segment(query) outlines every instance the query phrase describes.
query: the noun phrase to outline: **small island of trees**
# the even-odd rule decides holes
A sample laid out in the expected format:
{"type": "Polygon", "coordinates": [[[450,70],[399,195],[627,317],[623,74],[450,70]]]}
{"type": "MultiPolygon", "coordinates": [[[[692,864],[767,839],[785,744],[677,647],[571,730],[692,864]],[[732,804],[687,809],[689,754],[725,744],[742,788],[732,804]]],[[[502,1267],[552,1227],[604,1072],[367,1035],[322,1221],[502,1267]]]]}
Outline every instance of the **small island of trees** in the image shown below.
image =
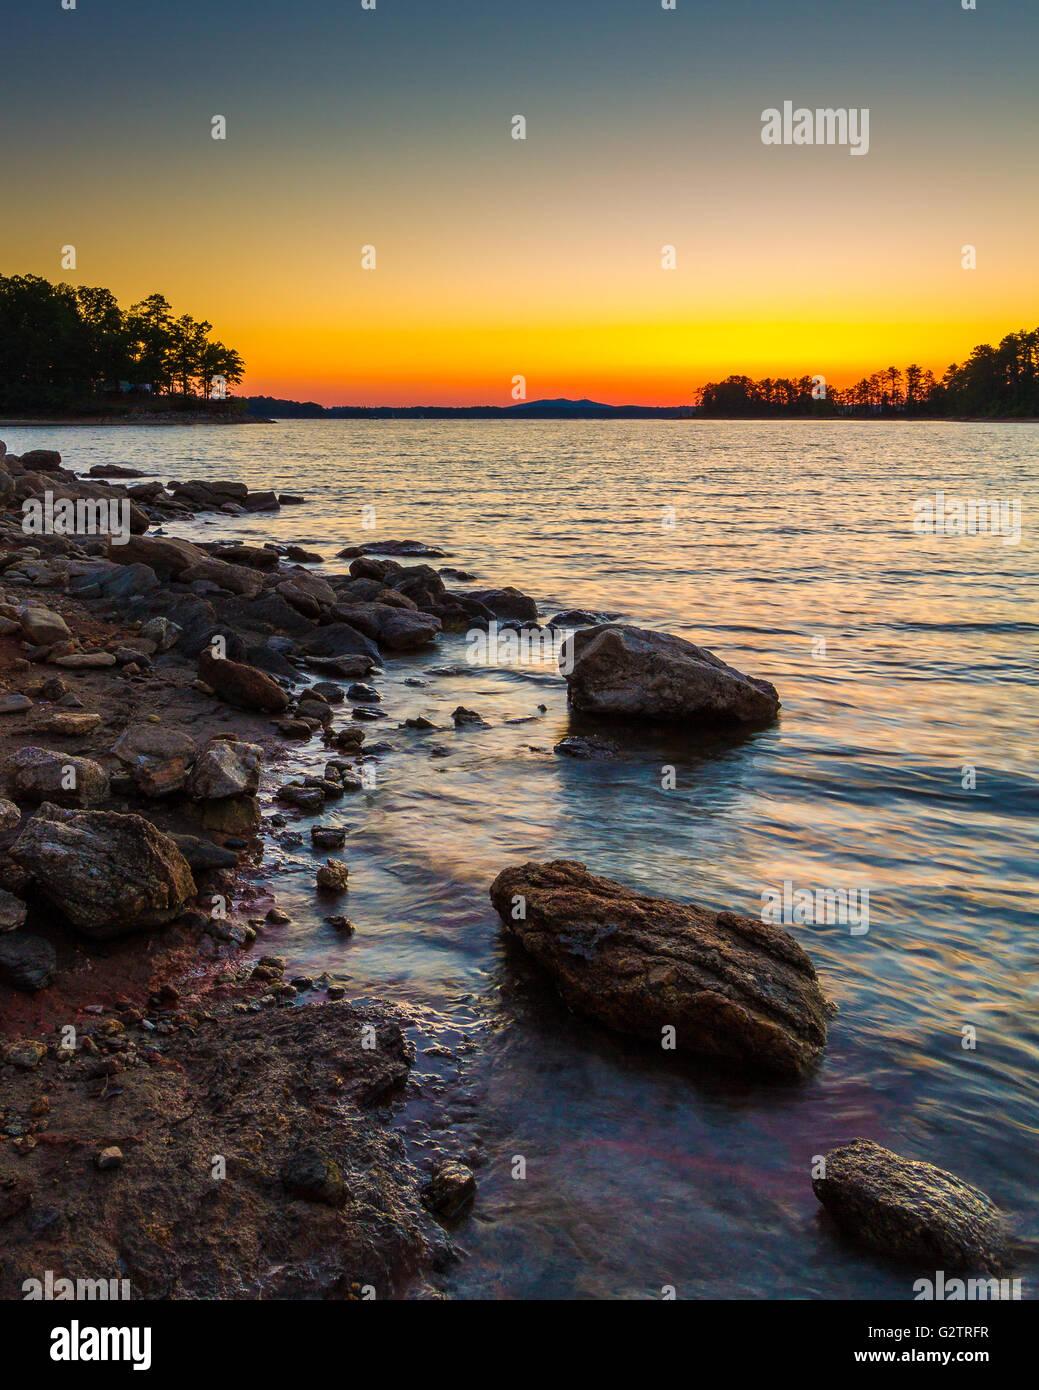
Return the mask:
{"type": "Polygon", "coordinates": [[[156,410],[170,406],[189,409],[222,396],[244,377],[244,363],[238,352],[211,337],[212,325],[187,315],[176,316],[165,296],[155,293],[124,311],[109,289],[53,284],[35,275],[0,277],[0,411],[81,413],[144,396],[156,410]]]}

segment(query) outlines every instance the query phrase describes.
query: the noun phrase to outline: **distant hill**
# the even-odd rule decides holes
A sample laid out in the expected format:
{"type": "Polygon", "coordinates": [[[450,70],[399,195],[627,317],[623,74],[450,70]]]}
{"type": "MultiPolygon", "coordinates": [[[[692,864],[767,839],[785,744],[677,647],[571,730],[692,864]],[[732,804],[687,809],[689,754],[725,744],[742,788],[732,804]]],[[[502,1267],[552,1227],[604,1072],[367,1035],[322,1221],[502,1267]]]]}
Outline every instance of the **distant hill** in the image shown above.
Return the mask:
{"type": "Polygon", "coordinates": [[[267,396],[249,397],[247,402],[249,413],[283,419],[320,418],[395,418],[451,419],[472,418],[492,419],[539,418],[589,419],[608,418],[688,418],[696,414],[692,406],[670,407],[612,406],[586,399],[572,400],[564,398],[517,403],[509,406],[416,406],[404,407],[382,406],[360,407],[345,406],[323,407],[315,403],[281,400],[267,396]]]}

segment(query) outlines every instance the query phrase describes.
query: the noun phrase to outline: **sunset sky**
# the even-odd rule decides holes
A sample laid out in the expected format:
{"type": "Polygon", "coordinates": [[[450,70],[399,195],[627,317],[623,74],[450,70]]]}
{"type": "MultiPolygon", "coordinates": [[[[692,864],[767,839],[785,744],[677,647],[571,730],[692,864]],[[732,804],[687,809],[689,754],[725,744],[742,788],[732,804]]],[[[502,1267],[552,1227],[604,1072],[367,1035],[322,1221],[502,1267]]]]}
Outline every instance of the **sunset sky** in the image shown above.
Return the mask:
{"type": "Polygon", "coordinates": [[[914,361],[939,373],[975,344],[1039,322],[1039,108],[1035,69],[1039,29],[1037,0],[982,0],[969,12],[956,0],[678,0],[672,13],[653,0],[386,0],[367,12],[358,0],[219,0],[80,0],[71,12],[51,0],[4,13],[1,270],[112,288],[125,305],[158,289],[246,357],[246,392],[346,404],[509,403],[512,377],[525,375],[528,397],[585,396],[618,403],[680,404],[702,383],[740,370],[755,376],[822,373],[839,386],[871,370],[914,361]],[[765,147],[760,113],[787,100],[808,107],[869,107],[871,151],[861,158],[840,147],[765,147]],[[78,269],[62,272],[60,247],[76,245],[78,269]],[[978,270],[961,269],[963,244],[977,246],[978,270]],[[211,117],[227,117],[227,141],[211,139],[211,117]],[[527,117],[527,141],[510,138],[513,115],[527,117]],[[377,270],[361,269],[363,245],[376,246],[377,270]],[[663,245],[676,246],[677,270],[661,269],[663,245]]]}

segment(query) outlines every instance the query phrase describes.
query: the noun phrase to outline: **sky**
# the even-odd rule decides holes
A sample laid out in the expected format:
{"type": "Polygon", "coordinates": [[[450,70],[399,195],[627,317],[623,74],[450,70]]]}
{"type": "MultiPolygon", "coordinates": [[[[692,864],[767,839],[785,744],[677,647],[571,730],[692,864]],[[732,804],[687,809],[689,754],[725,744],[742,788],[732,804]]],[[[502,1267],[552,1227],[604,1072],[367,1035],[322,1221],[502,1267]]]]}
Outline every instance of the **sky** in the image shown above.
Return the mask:
{"type": "Polygon", "coordinates": [[[499,0],[327,0],[132,0],[76,0],[5,3],[0,15],[4,68],[0,150],[0,270],[111,288],[125,306],[158,290],[246,357],[245,392],[337,404],[511,404],[514,378],[523,376],[527,398],[584,397],[616,403],[683,404],[703,382],[741,371],[753,376],[821,375],[838,387],[891,364],[944,369],[979,343],[1039,323],[1039,83],[1039,3],[1025,0],[875,0],[673,0],[499,0]],[[869,109],[869,153],[856,157],[847,146],[762,144],[762,111],[793,106],[869,109]],[[76,270],[62,271],[61,247],[76,246],[76,270]],[[213,116],[225,116],[227,139],[212,139],[213,116]],[[962,247],[975,246],[977,269],[962,268],[962,247]],[[514,115],[526,117],[526,140],[512,139],[514,115]],[[375,269],[362,268],[363,247],[375,247],[375,269]]]}

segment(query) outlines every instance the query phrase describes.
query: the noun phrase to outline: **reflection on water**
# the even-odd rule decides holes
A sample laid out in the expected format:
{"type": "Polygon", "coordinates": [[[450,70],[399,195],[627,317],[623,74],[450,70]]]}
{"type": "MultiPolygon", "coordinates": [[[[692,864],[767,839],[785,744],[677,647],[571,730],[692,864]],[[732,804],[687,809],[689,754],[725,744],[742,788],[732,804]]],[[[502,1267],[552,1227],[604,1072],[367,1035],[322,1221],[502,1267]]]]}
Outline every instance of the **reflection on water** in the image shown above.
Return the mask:
{"type": "MultiPolygon", "coordinates": [[[[283,849],[266,872],[294,923],[270,934],[295,970],[335,969],[355,991],[411,1000],[451,1036],[476,1038],[467,1073],[478,1093],[484,1157],[477,1209],[459,1236],[469,1256],[450,1276],[458,1296],[656,1297],[670,1283],[681,1297],[911,1297],[913,1273],[846,1248],[820,1221],[808,1178],[812,1155],[858,1134],[954,1169],[1005,1205],[1026,1241],[1038,1235],[1035,1185],[1039,1038],[1035,862],[1037,555],[1034,527],[1039,426],[979,425],[381,421],[292,423],[246,429],[33,430],[8,437],[9,447],[58,446],[76,466],[111,460],[155,469],[159,477],[224,476],[306,492],[311,504],[270,517],[198,520],[184,533],[305,542],[326,554],[362,540],[361,506],[375,505],[379,538],[412,536],[440,545],[484,584],[513,583],[537,597],[543,614],[581,605],[687,635],[779,687],[784,709],[775,727],[730,740],[630,729],[614,762],[581,762],[552,755],[559,737],[591,728],[569,717],[563,683],[551,672],[494,669],[435,676],[427,668],[466,662],[463,639],[394,662],[378,683],[388,717],[368,734],[391,741],[374,793],[332,805],[321,819],[347,825],[354,937],[348,944],[314,912],[310,846],[283,849]],[[503,944],[486,888],[502,866],[531,857],[570,857],[642,889],[757,914],[763,889],[783,883],[870,889],[870,932],[860,937],[839,926],[795,928],[840,1010],[821,1072],[803,1086],[761,1088],[673,1059],[570,1015],[525,960],[503,944]],[[968,497],[1022,498],[1022,542],[913,536],[912,502],[937,490],[968,497]],[[492,728],[455,731],[449,713],[458,702],[480,711],[492,728]],[[398,720],[424,713],[443,727],[427,734],[397,728],[398,720]],[[526,1180],[512,1178],[513,1155],[527,1158],[526,1180]],[[675,789],[661,788],[662,766],[675,766],[675,789]],[[966,1026],[977,1030],[976,1050],[961,1046],[966,1026]],[[976,790],[964,789],[964,768],[976,768],[976,790]]],[[[1019,1272],[1031,1297],[1035,1269],[1026,1256],[1019,1272]]],[[[307,754],[290,748],[272,780],[307,754]]]]}

